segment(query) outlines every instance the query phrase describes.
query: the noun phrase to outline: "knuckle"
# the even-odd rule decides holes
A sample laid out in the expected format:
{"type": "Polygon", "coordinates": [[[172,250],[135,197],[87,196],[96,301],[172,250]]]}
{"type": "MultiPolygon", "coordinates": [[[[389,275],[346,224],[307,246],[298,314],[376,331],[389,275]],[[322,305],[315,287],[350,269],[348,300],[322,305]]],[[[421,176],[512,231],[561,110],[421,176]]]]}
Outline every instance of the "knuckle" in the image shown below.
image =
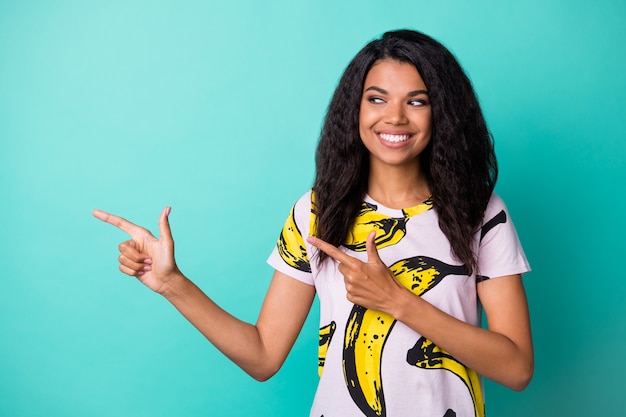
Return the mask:
{"type": "Polygon", "coordinates": [[[119,251],[122,252],[128,249],[130,245],[129,241],[123,241],[125,242],[121,242],[118,246],[119,251]]]}

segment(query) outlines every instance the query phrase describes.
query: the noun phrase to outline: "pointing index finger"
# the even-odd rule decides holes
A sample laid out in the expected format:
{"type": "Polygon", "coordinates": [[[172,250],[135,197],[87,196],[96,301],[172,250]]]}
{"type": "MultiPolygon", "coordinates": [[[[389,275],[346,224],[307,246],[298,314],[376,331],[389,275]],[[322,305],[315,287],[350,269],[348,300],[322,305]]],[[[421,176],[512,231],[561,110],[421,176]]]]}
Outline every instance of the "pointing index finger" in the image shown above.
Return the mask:
{"type": "Polygon", "coordinates": [[[138,238],[140,234],[148,233],[145,229],[132,223],[121,217],[96,209],[92,212],[94,216],[100,220],[115,226],[127,233],[133,238],[138,238]]]}
{"type": "Polygon", "coordinates": [[[332,258],[340,263],[347,264],[352,264],[356,259],[346,254],[336,247],[314,236],[310,236],[306,238],[308,242],[322,251],[332,258]]]}

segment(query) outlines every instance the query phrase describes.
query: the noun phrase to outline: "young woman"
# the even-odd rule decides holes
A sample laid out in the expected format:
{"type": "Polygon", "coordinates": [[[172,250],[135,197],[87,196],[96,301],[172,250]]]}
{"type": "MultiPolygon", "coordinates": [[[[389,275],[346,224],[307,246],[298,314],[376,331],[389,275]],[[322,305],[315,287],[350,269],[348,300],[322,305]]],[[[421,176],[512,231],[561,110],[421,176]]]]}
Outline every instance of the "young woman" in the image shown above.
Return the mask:
{"type": "Polygon", "coordinates": [[[502,199],[492,193],[498,172],[493,144],[471,84],[455,58],[441,44],[419,32],[403,30],[386,33],[363,48],[348,66],[330,103],[316,155],[317,174],[313,188],[296,202],[268,261],[276,269],[256,324],[247,324],[226,313],[180,272],[175,262],[172,236],[168,222],[169,208],[163,210],[159,221],[160,239],[156,239],[150,232],[119,217],[96,210],[93,215],[126,231],[132,239],[120,244],[120,271],[140,279],[145,285],[164,296],[223,353],[257,380],[266,380],[279,370],[299,333],[316,293],[320,300],[319,384],[310,416],[448,416],[485,416],[480,374],[518,391],[526,387],[533,375],[533,353],[528,308],[520,274],[530,269],[502,199]],[[488,328],[480,326],[481,308],[487,316],[488,328]]]}

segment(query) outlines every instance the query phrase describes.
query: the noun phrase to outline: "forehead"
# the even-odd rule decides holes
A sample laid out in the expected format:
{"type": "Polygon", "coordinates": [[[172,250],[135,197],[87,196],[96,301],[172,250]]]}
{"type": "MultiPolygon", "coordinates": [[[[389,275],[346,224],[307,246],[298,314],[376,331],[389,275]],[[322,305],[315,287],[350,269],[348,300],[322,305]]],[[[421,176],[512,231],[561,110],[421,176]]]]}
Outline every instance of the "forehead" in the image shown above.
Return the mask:
{"type": "Polygon", "coordinates": [[[422,89],[426,88],[425,84],[421,76],[413,64],[389,59],[377,61],[373,64],[366,76],[364,84],[365,89],[369,86],[383,84],[389,88],[394,87],[401,89],[407,88],[413,90],[417,88],[422,89]]]}

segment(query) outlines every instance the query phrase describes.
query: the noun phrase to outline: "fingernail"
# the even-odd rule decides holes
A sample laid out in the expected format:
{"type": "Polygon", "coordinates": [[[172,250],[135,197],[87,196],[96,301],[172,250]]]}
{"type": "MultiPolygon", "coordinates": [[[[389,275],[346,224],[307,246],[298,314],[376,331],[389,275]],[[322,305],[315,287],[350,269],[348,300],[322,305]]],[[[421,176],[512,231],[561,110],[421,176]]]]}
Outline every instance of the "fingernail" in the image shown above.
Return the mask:
{"type": "Polygon", "coordinates": [[[152,264],[152,260],[150,259],[145,259],[143,263],[148,264],[146,265],[150,265],[152,264]]]}
{"type": "Polygon", "coordinates": [[[146,273],[143,271],[139,271],[137,274],[138,277],[143,275],[146,273]]]}
{"type": "Polygon", "coordinates": [[[151,271],[151,267],[149,266],[145,266],[143,269],[143,271],[151,271]]]}

